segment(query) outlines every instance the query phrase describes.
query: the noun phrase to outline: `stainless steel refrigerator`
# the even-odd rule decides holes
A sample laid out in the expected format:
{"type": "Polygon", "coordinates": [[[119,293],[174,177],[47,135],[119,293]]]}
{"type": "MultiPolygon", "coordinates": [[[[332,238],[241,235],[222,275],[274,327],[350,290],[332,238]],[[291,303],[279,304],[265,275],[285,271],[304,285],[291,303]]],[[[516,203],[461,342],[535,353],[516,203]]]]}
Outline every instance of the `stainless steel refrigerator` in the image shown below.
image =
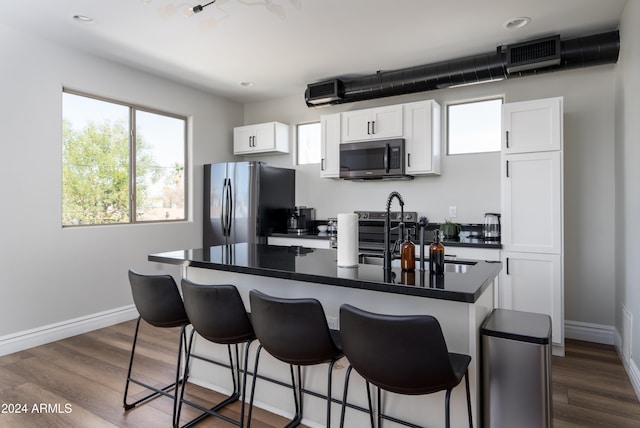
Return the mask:
{"type": "Polygon", "coordinates": [[[266,237],[273,232],[286,232],[288,210],[295,206],[295,170],[270,166],[262,162],[241,162],[217,163],[204,165],[204,205],[203,228],[203,247],[239,243],[266,243],[266,237]]]}

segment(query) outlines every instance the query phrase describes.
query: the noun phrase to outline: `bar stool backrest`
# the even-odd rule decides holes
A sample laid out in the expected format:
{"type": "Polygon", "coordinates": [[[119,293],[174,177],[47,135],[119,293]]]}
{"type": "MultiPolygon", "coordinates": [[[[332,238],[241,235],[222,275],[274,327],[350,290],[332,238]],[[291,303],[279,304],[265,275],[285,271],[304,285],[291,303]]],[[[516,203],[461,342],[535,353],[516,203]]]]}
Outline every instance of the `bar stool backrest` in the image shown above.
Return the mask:
{"type": "Polygon", "coordinates": [[[140,274],[130,269],[128,273],[132,293],[135,306],[143,320],[152,325],[158,327],[175,327],[183,325],[189,321],[179,292],[176,284],[172,276],[168,275],[144,275],[140,274]]]}
{"type": "Polygon", "coordinates": [[[256,335],[263,347],[273,356],[287,363],[297,365],[311,365],[330,361],[340,354],[339,344],[335,343],[330,332],[322,305],[318,300],[310,298],[289,299],[270,296],[256,290],[250,290],[250,299],[252,319],[256,335]]]}
{"type": "Polygon", "coordinates": [[[234,344],[247,341],[255,338],[253,328],[241,297],[236,287],[229,284],[197,284],[183,278],[181,283],[185,307],[192,325],[199,335],[212,342],[222,344],[234,344]]]}
{"type": "Polygon", "coordinates": [[[430,315],[387,315],[368,312],[344,303],[340,309],[340,329],[342,340],[343,351],[352,366],[360,375],[373,384],[387,391],[404,394],[426,394],[455,387],[459,381],[454,374],[445,340],[438,320],[430,315]]]}

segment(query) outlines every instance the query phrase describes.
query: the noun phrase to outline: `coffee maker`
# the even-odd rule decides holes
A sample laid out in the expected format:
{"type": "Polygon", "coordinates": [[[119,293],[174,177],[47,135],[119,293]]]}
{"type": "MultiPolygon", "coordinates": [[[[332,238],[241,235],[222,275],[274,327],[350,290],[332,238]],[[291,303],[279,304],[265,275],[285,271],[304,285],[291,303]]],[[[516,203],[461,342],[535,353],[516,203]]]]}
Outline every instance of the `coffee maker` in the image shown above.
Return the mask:
{"type": "Polygon", "coordinates": [[[288,232],[291,233],[303,234],[309,232],[313,232],[315,223],[315,212],[314,208],[309,208],[305,206],[300,206],[289,210],[288,221],[288,232]]]}

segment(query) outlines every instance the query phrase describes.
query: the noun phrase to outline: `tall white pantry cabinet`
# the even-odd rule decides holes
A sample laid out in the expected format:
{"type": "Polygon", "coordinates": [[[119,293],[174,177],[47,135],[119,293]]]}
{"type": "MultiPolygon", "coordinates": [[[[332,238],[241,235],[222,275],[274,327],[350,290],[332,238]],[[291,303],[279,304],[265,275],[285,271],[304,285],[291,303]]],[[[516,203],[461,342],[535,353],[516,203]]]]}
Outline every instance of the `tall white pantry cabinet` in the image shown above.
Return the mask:
{"type": "Polygon", "coordinates": [[[501,257],[503,264],[500,280],[499,306],[507,309],[548,314],[552,320],[552,341],[554,354],[564,355],[563,246],[563,98],[551,98],[539,100],[503,104],[503,123],[501,160],[502,246],[501,257]]]}

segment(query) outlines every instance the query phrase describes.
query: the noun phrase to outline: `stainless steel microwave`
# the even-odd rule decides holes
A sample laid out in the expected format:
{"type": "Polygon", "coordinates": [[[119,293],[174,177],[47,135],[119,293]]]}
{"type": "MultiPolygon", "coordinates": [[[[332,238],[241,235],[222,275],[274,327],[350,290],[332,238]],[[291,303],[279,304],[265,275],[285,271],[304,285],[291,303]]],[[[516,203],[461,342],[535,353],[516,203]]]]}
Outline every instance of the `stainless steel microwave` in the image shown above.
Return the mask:
{"type": "Polygon", "coordinates": [[[390,139],[386,140],[381,140],[340,144],[340,177],[346,179],[377,179],[392,178],[408,179],[413,178],[405,174],[405,143],[404,139],[390,139]]]}

